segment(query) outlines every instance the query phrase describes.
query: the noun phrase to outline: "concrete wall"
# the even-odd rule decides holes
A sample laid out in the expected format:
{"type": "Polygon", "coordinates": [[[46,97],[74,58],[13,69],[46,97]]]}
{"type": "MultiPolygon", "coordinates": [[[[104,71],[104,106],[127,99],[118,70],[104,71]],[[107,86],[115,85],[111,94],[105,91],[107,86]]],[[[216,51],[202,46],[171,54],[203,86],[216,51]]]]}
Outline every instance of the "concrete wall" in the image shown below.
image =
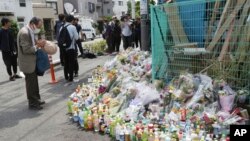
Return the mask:
{"type": "Polygon", "coordinates": [[[58,8],[58,12],[59,14],[64,13],[63,6],[63,0],[58,0],[57,2],[58,8]]]}
{"type": "Polygon", "coordinates": [[[78,13],[79,15],[84,17],[89,18],[95,21],[98,19],[98,14],[96,6],[97,4],[97,0],[78,0],[79,8],[79,13],[78,13]],[[90,12],[89,7],[89,2],[94,4],[94,11],[90,12]]]}
{"type": "Polygon", "coordinates": [[[113,0],[114,4],[113,10],[114,14],[115,15],[119,18],[124,14],[122,13],[126,14],[128,9],[127,4],[127,0],[113,0]],[[121,6],[119,5],[119,1],[122,1],[123,3],[123,5],[121,6]]]}
{"type": "Polygon", "coordinates": [[[34,16],[36,16],[42,18],[49,18],[53,19],[57,18],[57,15],[54,14],[55,12],[53,9],[44,7],[35,7],[33,8],[34,16]]]}
{"type": "Polygon", "coordinates": [[[110,3],[106,3],[104,2],[103,7],[103,16],[113,16],[114,15],[113,6],[114,6],[112,2],[112,0],[104,0],[104,1],[108,1],[110,3]],[[110,13],[107,12],[110,11],[110,13]]]}
{"type": "Polygon", "coordinates": [[[20,17],[19,18],[23,17],[24,19],[24,25],[28,24],[31,19],[33,16],[32,4],[32,0],[26,0],[26,7],[20,7],[19,2],[19,0],[15,0],[15,16],[16,18],[20,17]]]}

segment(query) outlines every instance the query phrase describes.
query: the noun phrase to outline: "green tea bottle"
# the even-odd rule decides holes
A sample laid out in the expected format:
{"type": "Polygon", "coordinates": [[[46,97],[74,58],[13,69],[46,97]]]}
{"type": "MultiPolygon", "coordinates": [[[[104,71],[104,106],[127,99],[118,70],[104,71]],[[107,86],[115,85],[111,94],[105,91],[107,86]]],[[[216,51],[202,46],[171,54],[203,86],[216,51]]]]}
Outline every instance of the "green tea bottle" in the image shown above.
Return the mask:
{"type": "Polygon", "coordinates": [[[148,130],[149,129],[145,128],[142,134],[142,141],[148,141],[148,130]]]}
{"type": "Polygon", "coordinates": [[[73,106],[73,102],[71,100],[67,102],[68,110],[68,114],[71,114],[72,116],[73,112],[72,107],[73,106]]]}

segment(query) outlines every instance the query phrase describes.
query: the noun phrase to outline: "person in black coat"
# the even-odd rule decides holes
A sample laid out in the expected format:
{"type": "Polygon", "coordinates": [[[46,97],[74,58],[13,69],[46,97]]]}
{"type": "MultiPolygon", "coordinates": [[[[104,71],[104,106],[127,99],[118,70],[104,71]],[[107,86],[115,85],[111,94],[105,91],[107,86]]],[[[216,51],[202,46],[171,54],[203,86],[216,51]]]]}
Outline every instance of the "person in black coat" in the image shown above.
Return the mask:
{"type": "Polygon", "coordinates": [[[115,24],[113,30],[113,34],[112,32],[113,36],[113,47],[112,48],[116,51],[114,52],[119,52],[119,50],[121,42],[121,28],[119,20],[115,20],[115,24]]]}
{"type": "Polygon", "coordinates": [[[82,42],[83,35],[82,30],[82,28],[80,24],[78,24],[79,20],[80,19],[76,18],[75,17],[74,24],[76,27],[77,31],[79,35],[80,38],[81,36],[81,39],[79,38],[76,43],[77,43],[77,45],[81,54],[80,55],[79,57],[85,58],[83,51],[82,42]]]}
{"type": "MultiPolygon", "coordinates": [[[[59,39],[59,35],[61,27],[65,24],[65,15],[63,14],[59,14],[58,16],[59,20],[55,22],[57,23],[55,24],[54,29],[56,37],[57,42],[59,39]]],[[[62,46],[61,48],[59,45],[60,53],[60,61],[62,66],[64,66],[64,56],[65,52],[62,46]]]]}
{"type": "Polygon", "coordinates": [[[108,47],[107,51],[108,53],[112,53],[112,46],[113,48],[112,43],[113,43],[112,40],[112,29],[111,25],[110,25],[108,20],[105,20],[105,30],[104,37],[107,43],[108,47]]]}
{"type": "Polygon", "coordinates": [[[2,27],[0,30],[0,49],[2,52],[2,57],[7,70],[8,76],[9,74],[9,79],[10,81],[14,81],[17,78],[22,78],[18,75],[17,74],[17,51],[14,38],[11,33],[10,27],[11,25],[11,23],[9,19],[4,17],[1,21],[2,27]],[[13,73],[12,71],[13,69],[13,73]]]}
{"type": "Polygon", "coordinates": [[[135,24],[135,43],[136,47],[139,47],[139,44],[141,49],[141,23],[140,18],[137,18],[135,24]]]}

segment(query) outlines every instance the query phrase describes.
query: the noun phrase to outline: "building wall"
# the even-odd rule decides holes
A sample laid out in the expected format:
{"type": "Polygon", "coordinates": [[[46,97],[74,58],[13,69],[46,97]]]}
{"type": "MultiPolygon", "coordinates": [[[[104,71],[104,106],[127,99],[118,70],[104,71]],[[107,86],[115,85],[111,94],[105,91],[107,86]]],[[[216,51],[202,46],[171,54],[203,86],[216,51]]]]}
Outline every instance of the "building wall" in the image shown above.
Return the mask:
{"type": "Polygon", "coordinates": [[[113,8],[114,4],[113,4],[112,0],[102,0],[104,1],[103,8],[103,16],[113,16],[114,14],[113,8]]]}
{"type": "Polygon", "coordinates": [[[54,38],[53,32],[54,30],[55,20],[57,20],[58,15],[57,11],[58,7],[57,1],[59,0],[33,0],[33,8],[34,16],[36,16],[42,19],[43,19],[43,25],[45,32],[46,30],[45,35],[46,39],[51,40],[55,39],[54,38]]]}
{"type": "Polygon", "coordinates": [[[122,15],[126,14],[128,9],[127,4],[127,0],[113,0],[114,4],[113,11],[115,16],[116,15],[119,19],[122,15]]]}
{"type": "MultiPolygon", "coordinates": [[[[115,16],[119,17],[123,14],[121,13],[127,13],[127,0],[89,0],[78,0],[78,13],[75,14],[77,15],[92,19],[95,21],[99,19],[102,19],[103,16],[112,16],[117,15],[115,16]],[[89,2],[93,3],[94,5],[94,12],[90,12],[89,9],[89,2]],[[118,3],[119,5],[118,1],[123,1],[123,6],[119,6],[118,3]]],[[[58,13],[64,13],[64,11],[63,4],[64,0],[58,0],[58,13]]]]}
{"type": "Polygon", "coordinates": [[[64,13],[63,6],[63,0],[57,0],[58,12],[58,14],[64,13]]]}
{"type": "Polygon", "coordinates": [[[95,21],[98,20],[97,4],[97,0],[78,0],[79,10],[79,16],[82,16],[86,18],[89,18],[95,21]]]}
{"type": "Polygon", "coordinates": [[[15,15],[14,17],[15,11],[15,0],[10,0],[8,1],[0,1],[0,19],[3,17],[9,17],[11,19],[16,20],[15,15]]]}
{"type": "MultiPolygon", "coordinates": [[[[20,7],[19,2],[19,0],[16,0],[15,5],[16,6],[15,11],[15,17],[20,18],[22,18],[23,16],[24,20],[24,25],[28,24],[31,19],[33,16],[32,4],[32,0],[26,0],[26,7],[20,7]]],[[[22,24],[18,24],[21,26],[22,26],[22,24]]],[[[19,23],[21,23],[20,21],[19,23]]]]}
{"type": "Polygon", "coordinates": [[[20,7],[19,0],[11,0],[5,1],[1,0],[0,3],[0,17],[1,17],[5,16],[10,18],[18,22],[19,28],[20,28],[25,25],[29,23],[30,20],[33,16],[32,4],[32,0],[26,0],[26,6],[24,7],[20,7]]]}

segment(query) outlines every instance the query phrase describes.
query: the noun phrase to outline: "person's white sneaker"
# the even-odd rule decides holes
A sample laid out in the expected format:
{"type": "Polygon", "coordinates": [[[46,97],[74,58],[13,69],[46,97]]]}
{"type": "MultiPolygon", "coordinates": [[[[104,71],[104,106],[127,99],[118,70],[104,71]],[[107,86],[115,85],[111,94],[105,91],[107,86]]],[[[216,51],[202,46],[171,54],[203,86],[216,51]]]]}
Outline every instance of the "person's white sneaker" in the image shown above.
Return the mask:
{"type": "Polygon", "coordinates": [[[21,73],[19,75],[23,78],[25,78],[25,76],[23,72],[19,72],[21,73]]]}
{"type": "Polygon", "coordinates": [[[73,82],[79,82],[79,79],[73,79],[73,82]]]}

